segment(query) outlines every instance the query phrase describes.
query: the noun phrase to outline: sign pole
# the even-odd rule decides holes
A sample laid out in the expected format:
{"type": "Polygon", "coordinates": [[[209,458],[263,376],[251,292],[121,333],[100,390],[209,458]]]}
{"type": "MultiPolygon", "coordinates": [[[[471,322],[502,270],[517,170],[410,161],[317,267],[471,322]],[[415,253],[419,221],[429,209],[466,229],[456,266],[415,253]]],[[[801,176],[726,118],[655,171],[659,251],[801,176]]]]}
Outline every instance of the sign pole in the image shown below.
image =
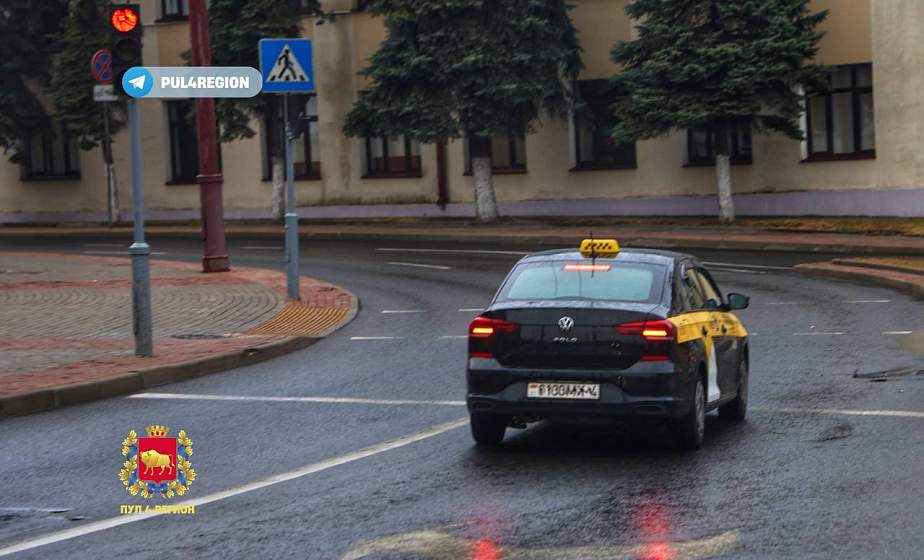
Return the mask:
{"type": "Polygon", "coordinates": [[[104,121],[104,142],[103,151],[106,175],[108,216],[110,227],[114,226],[119,220],[118,201],[113,181],[112,166],[113,161],[110,131],[110,112],[109,103],[103,103],[104,121]]]}
{"type": "Polygon", "coordinates": [[[135,355],[140,356],[153,356],[149,257],[151,247],[145,242],[144,225],[142,171],[140,128],[138,103],[137,99],[128,99],[128,106],[132,166],[133,242],[129,249],[132,260],[132,288],[133,320],[135,340],[135,355]]]}
{"type": "Polygon", "coordinates": [[[284,109],[285,135],[286,195],[285,238],[287,261],[287,293],[289,298],[293,300],[299,300],[299,263],[298,230],[298,217],[296,213],[294,182],[294,170],[293,143],[295,132],[289,116],[289,96],[287,92],[283,97],[284,109]]]}

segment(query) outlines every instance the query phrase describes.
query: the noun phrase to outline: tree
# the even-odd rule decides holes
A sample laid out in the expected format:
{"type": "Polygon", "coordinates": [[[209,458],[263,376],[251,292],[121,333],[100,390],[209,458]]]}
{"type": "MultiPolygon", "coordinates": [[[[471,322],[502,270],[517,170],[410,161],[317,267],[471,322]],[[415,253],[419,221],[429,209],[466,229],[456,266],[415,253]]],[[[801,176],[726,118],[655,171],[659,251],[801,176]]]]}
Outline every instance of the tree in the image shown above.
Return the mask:
{"type": "MultiPolygon", "coordinates": [[[[259,66],[258,41],[265,38],[299,37],[298,19],[303,12],[319,10],[318,1],[299,8],[300,2],[271,0],[211,0],[209,4],[209,28],[213,66],[259,66]]],[[[272,204],[273,219],[282,220],[285,205],[284,194],[284,146],[280,140],[282,136],[276,119],[281,103],[280,96],[266,94],[247,99],[216,99],[216,115],[221,128],[220,142],[253,137],[256,132],[249,126],[253,117],[265,118],[273,185],[272,204]]]]}
{"type": "Polygon", "coordinates": [[[29,0],[5,0],[0,8],[0,58],[0,147],[14,162],[19,161],[21,141],[29,132],[49,127],[49,120],[38,95],[42,86],[46,84],[51,60],[47,46],[51,35],[57,30],[65,13],[66,3],[61,0],[37,2],[29,0]]]}
{"type": "Polygon", "coordinates": [[[346,119],[345,132],[353,136],[403,136],[429,144],[467,136],[470,143],[477,215],[479,220],[490,221],[497,217],[490,158],[490,137],[496,135],[523,137],[532,131],[543,110],[554,116],[565,117],[571,98],[567,83],[575,78],[581,67],[580,46],[564,0],[372,0],[369,8],[374,14],[385,17],[387,36],[362,73],[372,79],[372,86],[356,103],[346,119]]]}
{"type": "MultiPolygon", "coordinates": [[[[70,7],[62,29],[55,36],[55,49],[57,53],[53,58],[50,85],[46,92],[55,116],[62,124],[70,136],[78,142],[81,149],[88,150],[102,143],[104,132],[101,105],[93,100],[93,87],[96,83],[90,71],[91,58],[97,50],[108,47],[109,39],[106,30],[106,2],[99,0],[71,0],[70,7]]],[[[124,118],[112,122],[111,133],[115,133],[124,122],[124,118]]]]}
{"type": "Polygon", "coordinates": [[[625,9],[637,24],[637,40],[619,42],[612,51],[612,60],[623,68],[612,80],[626,95],[613,107],[619,121],[613,135],[623,142],[660,136],[674,130],[705,126],[713,135],[721,223],[731,223],[735,217],[732,195],[729,160],[729,134],[733,126],[749,126],[756,132],[776,131],[794,139],[802,139],[799,118],[803,110],[799,87],[824,87],[825,70],[811,62],[822,34],[815,29],[828,12],[810,13],[808,0],[633,0],[625,9]]]}

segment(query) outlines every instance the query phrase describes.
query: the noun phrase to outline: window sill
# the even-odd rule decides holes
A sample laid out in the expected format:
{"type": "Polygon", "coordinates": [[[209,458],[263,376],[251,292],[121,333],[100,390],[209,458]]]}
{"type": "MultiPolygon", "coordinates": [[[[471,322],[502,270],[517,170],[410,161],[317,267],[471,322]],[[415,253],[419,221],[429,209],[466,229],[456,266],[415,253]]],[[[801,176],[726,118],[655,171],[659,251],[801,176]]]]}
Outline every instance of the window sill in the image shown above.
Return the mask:
{"type": "Polygon", "coordinates": [[[189,21],[189,15],[165,15],[158,19],[153,23],[157,24],[168,23],[185,22],[189,21]]]}
{"type": "Polygon", "coordinates": [[[178,178],[176,179],[172,179],[165,182],[165,185],[169,186],[190,185],[198,185],[196,178],[178,178]]]}
{"type": "MultiPolygon", "coordinates": [[[[523,167],[524,168],[492,168],[492,175],[506,175],[523,174],[527,174],[528,172],[527,168],[523,167]]],[[[462,175],[467,176],[472,176],[472,171],[467,171],[462,175]]]]}
{"type": "Polygon", "coordinates": [[[81,181],[81,175],[77,172],[76,174],[56,175],[45,175],[39,174],[27,175],[20,178],[21,182],[39,182],[62,181],[81,181]]]}
{"type": "Polygon", "coordinates": [[[819,154],[813,155],[801,160],[801,163],[809,163],[826,162],[839,161],[862,160],[871,160],[876,159],[876,151],[868,151],[866,152],[859,152],[844,154],[820,155],[819,154]]]}
{"type": "MultiPolygon", "coordinates": [[[[683,164],[682,168],[715,167],[715,161],[695,161],[693,162],[687,162],[683,164]]],[[[753,163],[753,159],[749,159],[745,160],[737,159],[739,160],[731,160],[729,164],[733,166],[752,165],[753,163]]]]}
{"type": "Polygon", "coordinates": [[[612,164],[604,165],[582,164],[572,167],[569,172],[600,171],[613,170],[632,170],[637,169],[637,163],[631,164],[612,164]]]}
{"type": "Polygon", "coordinates": [[[422,174],[421,170],[416,172],[398,173],[384,173],[366,174],[361,176],[361,179],[385,179],[408,178],[422,178],[422,174]]]}
{"type": "MultiPolygon", "coordinates": [[[[297,175],[293,178],[295,182],[316,181],[321,181],[321,175],[297,175]]],[[[262,177],[260,182],[267,183],[271,183],[273,178],[262,177]]]]}

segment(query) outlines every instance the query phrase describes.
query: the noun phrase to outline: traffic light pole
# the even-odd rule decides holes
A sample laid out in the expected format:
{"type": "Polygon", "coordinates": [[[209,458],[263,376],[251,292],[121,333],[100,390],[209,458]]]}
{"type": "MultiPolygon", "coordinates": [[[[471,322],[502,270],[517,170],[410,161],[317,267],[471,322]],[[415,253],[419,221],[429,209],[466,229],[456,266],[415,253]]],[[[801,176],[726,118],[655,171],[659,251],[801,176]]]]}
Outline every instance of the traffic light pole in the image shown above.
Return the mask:
{"type": "Polygon", "coordinates": [[[128,99],[128,111],[130,135],[133,218],[133,243],[129,249],[132,261],[132,293],[133,327],[135,339],[135,355],[140,356],[153,356],[153,350],[149,259],[151,247],[145,242],[144,225],[144,215],[140,129],[138,102],[136,99],[128,99]]]}
{"type": "Polygon", "coordinates": [[[299,289],[299,258],[298,217],[296,211],[296,206],[294,184],[294,169],[293,142],[295,133],[289,116],[289,94],[284,94],[283,98],[284,110],[285,132],[286,189],[285,238],[287,265],[287,296],[293,300],[298,300],[300,296],[299,289]]]}
{"type": "MultiPolygon", "coordinates": [[[[218,155],[219,145],[217,141],[214,98],[197,98],[196,105],[197,137],[199,153],[199,173],[196,180],[199,184],[202,228],[203,247],[202,272],[217,272],[229,270],[230,266],[226,243],[223,210],[223,177],[218,164],[218,155]]],[[[192,50],[192,66],[211,66],[207,12],[205,0],[189,0],[189,16],[192,50]]]]}

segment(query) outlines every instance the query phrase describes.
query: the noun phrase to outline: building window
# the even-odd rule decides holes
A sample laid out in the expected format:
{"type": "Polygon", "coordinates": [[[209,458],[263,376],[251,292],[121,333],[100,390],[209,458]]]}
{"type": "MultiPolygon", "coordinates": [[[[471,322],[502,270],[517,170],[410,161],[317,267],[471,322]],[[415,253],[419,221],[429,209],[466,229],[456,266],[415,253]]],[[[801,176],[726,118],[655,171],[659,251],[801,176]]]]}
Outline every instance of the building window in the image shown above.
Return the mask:
{"type": "Polygon", "coordinates": [[[365,177],[396,177],[408,176],[417,177],[421,176],[421,160],[419,143],[403,136],[396,137],[377,137],[364,139],[365,149],[365,177]]]}
{"type": "MultiPolygon", "coordinates": [[[[714,130],[708,127],[687,129],[687,165],[693,166],[702,165],[713,165],[715,161],[715,150],[716,136],[714,130]]],[[[728,139],[730,162],[734,164],[752,164],[752,139],[750,123],[739,123],[728,131],[728,139]]]]}
{"type": "Polygon", "coordinates": [[[162,19],[185,19],[189,17],[188,0],[162,0],[162,19]]]}
{"type": "Polygon", "coordinates": [[[849,159],[875,157],[875,140],[872,73],[872,64],[834,66],[829,78],[829,89],[823,92],[810,92],[806,97],[806,112],[808,160],[849,159]]]}
{"type": "MultiPolygon", "coordinates": [[[[296,136],[293,144],[293,163],[296,180],[316,180],[321,178],[321,167],[319,151],[319,137],[317,105],[317,96],[313,94],[289,95],[289,114],[292,121],[296,136]]],[[[281,152],[285,149],[285,131],[284,108],[281,102],[276,104],[277,112],[274,130],[281,152]]],[[[263,179],[268,180],[272,178],[272,162],[269,156],[271,149],[268,133],[264,135],[263,179]]],[[[264,131],[271,130],[264,122],[264,131]]]]}
{"type": "Polygon", "coordinates": [[[77,146],[68,135],[65,129],[60,124],[56,124],[49,130],[37,131],[29,135],[24,142],[23,150],[24,178],[75,178],[80,176],[79,151],[77,146]]]}
{"type": "Polygon", "coordinates": [[[194,101],[190,100],[178,100],[165,102],[168,118],[171,183],[186,183],[195,182],[198,171],[198,148],[195,118],[194,101]]]}
{"type": "MultiPolygon", "coordinates": [[[[493,173],[522,173],[527,172],[525,138],[513,136],[505,136],[497,135],[489,139],[493,173]]],[[[465,148],[466,174],[471,174],[472,167],[471,142],[466,139],[465,148]]]]}
{"type": "Polygon", "coordinates": [[[607,80],[589,80],[578,82],[578,88],[582,103],[574,118],[576,164],[575,169],[603,169],[636,168],[636,143],[621,143],[614,140],[612,134],[617,119],[611,107],[618,98],[618,94],[607,80]]]}

